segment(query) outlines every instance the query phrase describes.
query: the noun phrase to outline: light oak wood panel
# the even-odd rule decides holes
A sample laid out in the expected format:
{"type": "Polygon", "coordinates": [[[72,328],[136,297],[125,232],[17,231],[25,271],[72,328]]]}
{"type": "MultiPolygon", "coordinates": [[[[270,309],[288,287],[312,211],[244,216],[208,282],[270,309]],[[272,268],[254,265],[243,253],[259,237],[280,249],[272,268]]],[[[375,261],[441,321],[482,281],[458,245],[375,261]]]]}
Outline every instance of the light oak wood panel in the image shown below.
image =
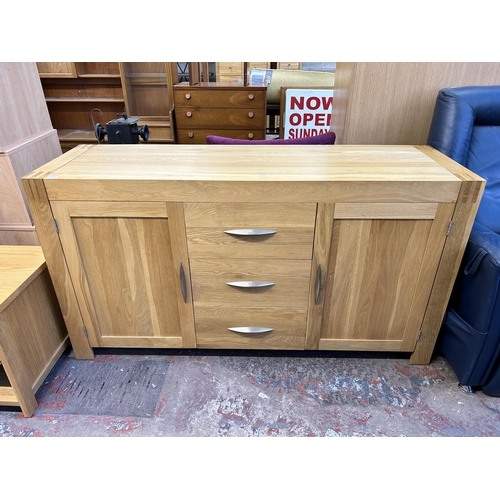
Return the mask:
{"type": "Polygon", "coordinates": [[[177,313],[176,303],[169,299],[170,290],[175,288],[173,275],[161,271],[166,268],[170,270],[173,266],[166,221],[159,219],[139,219],[119,218],[110,220],[106,218],[75,218],[73,224],[87,278],[93,296],[94,304],[102,336],[165,336],[180,336],[180,326],[177,313]],[[155,280],[152,279],[151,273],[155,273],[155,280]],[[99,247],[103,242],[107,248],[99,247]]]}
{"type": "Polygon", "coordinates": [[[18,398],[16,396],[13,388],[11,387],[0,387],[0,405],[5,406],[18,406],[19,404],[18,398]]]}
{"type": "Polygon", "coordinates": [[[406,323],[411,310],[433,221],[365,220],[342,220],[334,222],[332,247],[325,295],[328,302],[325,312],[321,337],[325,339],[368,340],[403,340],[406,330],[406,323]]]}
{"type": "Polygon", "coordinates": [[[53,210],[58,221],[61,240],[67,249],[69,266],[75,283],[80,283],[77,292],[84,317],[88,319],[88,331],[94,345],[100,345],[102,337],[112,337],[119,339],[123,337],[181,337],[181,327],[177,300],[170,298],[177,295],[179,275],[174,262],[166,205],[159,203],[157,209],[151,213],[151,205],[146,203],[144,218],[141,211],[141,204],[136,204],[132,212],[127,204],[115,204],[109,211],[109,204],[97,204],[92,215],[80,216],[81,212],[88,213],[88,209],[80,203],[53,203],[53,210]],[[164,217],[158,217],[163,211],[164,217]]]}
{"type": "Polygon", "coordinates": [[[219,202],[222,198],[229,203],[254,202],[258,200],[280,202],[360,202],[368,199],[372,202],[398,203],[421,202],[455,202],[460,188],[461,180],[412,146],[386,147],[350,147],[314,146],[314,161],[311,161],[311,146],[266,146],[264,162],[262,155],[262,146],[216,146],[177,145],[173,148],[167,145],[153,145],[138,149],[130,145],[120,146],[100,145],[82,154],[43,180],[51,200],[61,199],[144,201],[172,201],[219,202]]]}
{"type": "Polygon", "coordinates": [[[217,228],[191,228],[187,234],[190,257],[194,259],[205,258],[234,258],[239,259],[243,258],[266,259],[310,259],[312,255],[313,228],[301,229],[287,227],[271,226],[277,231],[275,235],[253,236],[233,236],[224,232],[228,226],[217,228]]]}
{"type": "Polygon", "coordinates": [[[426,144],[427,138],[438,91],[443,88],[473,85],[500,85],[500,63],[494,62],[339,62],[336,66],[334,96],[331,128],[337,135],[336,144],[426,144]]]}
{"type": "Polygon", "coordinates": [[[0,62],[0,115],[2,119],[2,127],[0,127],[0,152],[4,152],[6,148],[25,141],[34,136],[45,133],[53,129],[50,117],[48,112],[36,63],[24,62],[0,62]]]}
{"type": "Polygon", "coordinates": [[[186,226],[188,231],[192,228],[213,228],[224,227],[228,229],[247,227],[255,227],[271,229],[275,227],[304,228],[312,232],[314,228],[316,211],[316,204],[312,203],[308,204],[284,203],[277,204],[260,201],[252,203],[185,203],[186,226]]]}
{"type": "Polygon", "coordinates": [[[191,258],[268,258],[311,259],[312,247],[316,209],[316,204],[264,203],[203,203],[199,204],[187,203],[185,208],[188,244],[191,258]],[[223,231],[235,229],[255,229],[276,231],[275,234],[259,236],[240,236],[228,234],[223,231]]]}
{"type": "Polygon", "coordinates": [[[228,308],[214,308],[196,307],[195,311],[197,330],[197,345],[201,348],[232,348],[255,349],[304,349],[305,330],[307,309],[273,308],[269,307],[240,309],[228,308]],[[228,330],[229,328],[246,326],[273,328],[271,332],[254,334],[240,333],[228,330]]]}
{"type": "Polygon", "coordinates": [[[198,307],[217,307],[222,303],[234,308],[245,307],[307,307],[311,260],[275,260],[243,259],[228,259],[221,264],[221,260],[199,259],[191,259],[190,266],[192,276],[194,305],[198,307]],[[251,281],[274,282],[273,286],[258,288],[238,288],[227,284],[227,282],[251,281]]]}
{"type": "Polygon", "coordinates": [[[309,288],[309,306],[307,322],[305,349],[318,349],[320,340],[323,317],[323,313],[325,298],[325,288],[330,252],[335,205],[331,204],[319,203],[317,209],[316,226],[314,240],[314,250],[311,268],[311,278],[309,288]]]}
{"type": "MultiPolygon", "coordinates": [[[[37,231],[53,284],[75,355],[80,359],[93,359],[94,355],[87,338],[83,334],[84,325],[78,303],[62,248],[54,227],[54,220],[43,181],[39,178],[51,171],[45,166],[40,168],[28,178],[23,178],[22,182],[37,231]]],[[[51,169],[56,165],[60,165],[86,150],[82,149],[61,156],[55,163],[51,163],[51,169]]]]}
{"type": "Polygon", "coordinates": [[[68,336],[47,268],[41,247],[37,246],[0,246],[0,364],[5,372],[11,385],[11,388],[0,388],[0,404],[11,404],[20,406],[25,416],[31,416],[37,406],[35,393],[66,347],[68,336]]]}
{"type": "Polygon", "coordinates": [[[16,224],[31,223],[31,218],[24,192],[21,185],[21,178],[61,155],[61,147],[55,130],[51,130],[25,141],[5,148],[5,154],[0,154],[0,223],[5,222],[16,224]]]}
{"type": "Polygon", "coordinates": [[[485,181],[475,174],[429,146],[421,146],[420,149],[437,161],[460,178],[463,182],[453,215],[453,225],[445,243],[424,318],[421,327],[421,336],[410,359],[412,364],[428,364],[431,360],[437,338],[453,286],[455,277],[459,268],[485,185],[485,181]]]}
{"type": "Polygon", "coordinates": [[[75,288],[84,320],[92,342],[96,345],[121,347],[132,346],[195,347],[194,326],[189,268],[182,205],[167,203],[54,203],[53,207],[62,240],[68,251],[68,262],[74,281],[80,285],[75,288]],[[186,300],[182,302],[182,286],[180,282],[180,265],[184,265],[186,280],[186,300]],[[110,278],[107,282],[101,278],[116,272],[123,276],[124,282],[118,284],[110,278]],[[128,326],[113,323],[114,312],[118,310],[124,314],[116,321],[129,321],[128,326]],[[145,337],[163,337],[161,342],[149,340],[145,337]],[[94,231],[100,232],[100,236],[94,239],[94,231]],[[94,307],[94,299],[99,303],[99,308],[94,307]],[[104,320],[93,313],[97,310],[104,320]],[[90,279],[88,264],[93,272],[90,279]]]}
{"type": "Polygon", "coordinates": [[[78,74],[75,62],[38,62],[36,63],[40,78],[76,78],[78,74]]]}
{"type": "Polygon", "coordinates": [[[369,203],[338,203],[335,207],[334,217],[337,219],[361,219],[365,218],[376,219],[434,219],[438,205],[437,203],[433,204],[425,203],[369,203]]]}

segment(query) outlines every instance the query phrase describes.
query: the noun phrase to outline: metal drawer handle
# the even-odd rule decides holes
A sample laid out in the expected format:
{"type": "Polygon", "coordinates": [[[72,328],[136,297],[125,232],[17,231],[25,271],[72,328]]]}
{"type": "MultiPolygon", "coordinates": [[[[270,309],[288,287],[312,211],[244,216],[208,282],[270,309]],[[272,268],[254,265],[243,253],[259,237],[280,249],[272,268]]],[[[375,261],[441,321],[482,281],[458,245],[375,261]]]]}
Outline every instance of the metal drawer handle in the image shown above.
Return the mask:
{"type": "Polygon", "coordinates": [[[315,287],[315,303],[318,304],[319,302],[321,289],[322,273],[321,265],[318,265],[315,287]]]}
{"type": "Polygon", "coordinates": [[[187,289],[186,278],[184,270],[182,263],[180,265],[180,276],[181,290],[184,301],[185,302],[187,302],[187,289]]]}
{"type": "Polygon", "coordinates": [[[233,229],[223,231],[227,234],[239,236],[254,236],[271,235],[276,234],[277,230],[257,229],[233,229]]]}
{"type": "Polygon", "coordinates": [[[226,284],[230,286],[241,288],[260,288],[273,286],[276,283],[272,282],[271,282],[249,281],[239,281],[235,282],[227,282],[226,284]]]}
{"type": "Polygon", "coordinates": [[[273,328],[261,327],[229,327],[228,330],[229,330],[236,333],[251,334],[268,333],[273,331],[273,328]]]}

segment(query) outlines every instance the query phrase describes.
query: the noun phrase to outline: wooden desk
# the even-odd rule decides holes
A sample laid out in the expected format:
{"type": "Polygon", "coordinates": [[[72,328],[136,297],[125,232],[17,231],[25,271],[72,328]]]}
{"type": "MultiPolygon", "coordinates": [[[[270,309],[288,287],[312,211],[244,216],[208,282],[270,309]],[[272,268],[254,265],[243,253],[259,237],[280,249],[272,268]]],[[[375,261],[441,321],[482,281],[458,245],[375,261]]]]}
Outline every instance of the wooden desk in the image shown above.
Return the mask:
{"type": "Polygon", "coordinates": [[[482,179],[428,146],[223,146],[209,145],[135,146],[101,145],[73,150],[22,179],[77,358],[93,357],[92,347],[159,347],[402,351],[412,353],[411,363],[429,364],[449,296],[484,186],[482,179]]]}
{"type": "Polygon", "coordinates": [[[38,406],[34,395],[64,350],[67,345],[67,333],[48,272],[41,246],[0,246],[0,369],[6,374],[9,384],[0,386],[0,405],[20,406],[25,416],[30,417],[38,406]]]}

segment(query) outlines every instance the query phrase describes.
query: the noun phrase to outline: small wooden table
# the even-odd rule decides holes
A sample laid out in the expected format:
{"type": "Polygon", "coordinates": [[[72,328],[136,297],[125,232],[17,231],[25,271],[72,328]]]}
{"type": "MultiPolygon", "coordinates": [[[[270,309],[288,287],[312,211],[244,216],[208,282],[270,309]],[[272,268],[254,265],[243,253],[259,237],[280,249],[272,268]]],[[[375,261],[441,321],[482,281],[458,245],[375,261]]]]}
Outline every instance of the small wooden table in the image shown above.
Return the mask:
{"type": "Polygon", "coordinates": [[[20,406],[24,416],[31,417],[37,407],[36,392],[68,344],[67,332],[48,271],[41,246],[0,246],[0,406],[20,406]]]}

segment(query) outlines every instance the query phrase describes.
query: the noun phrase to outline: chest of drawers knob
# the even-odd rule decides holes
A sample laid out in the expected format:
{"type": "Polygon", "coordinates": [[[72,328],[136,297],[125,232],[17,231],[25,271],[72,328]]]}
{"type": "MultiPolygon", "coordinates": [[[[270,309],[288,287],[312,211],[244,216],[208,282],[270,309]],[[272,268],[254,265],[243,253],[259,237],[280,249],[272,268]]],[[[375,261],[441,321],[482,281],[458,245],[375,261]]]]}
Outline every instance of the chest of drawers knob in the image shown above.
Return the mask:
{"type": "Polygon", "coordinates": [[[186,113],[187,118],[188,117],[192,117],[192,113],[193,112],[189,111],[187,112],[186,113]]]}
{"type": "Polygon", "coordinates": [[[253,94],[249,94],[248,97],[249,100],[253,100],[254,99],[254,95],[253,94]]]}
{"type": "Polygon", "coordinates": [[[251,139],[255,136],[254,135],[253,133],[249,133],[248,136],[249,139],[251,139]]]}
{"type": "Polygon", "coordinates": [[[185,93],[185,99],[189,100],[190,98],[191,100],[191,94],[187,93],[186,95],[185,93]]]}

